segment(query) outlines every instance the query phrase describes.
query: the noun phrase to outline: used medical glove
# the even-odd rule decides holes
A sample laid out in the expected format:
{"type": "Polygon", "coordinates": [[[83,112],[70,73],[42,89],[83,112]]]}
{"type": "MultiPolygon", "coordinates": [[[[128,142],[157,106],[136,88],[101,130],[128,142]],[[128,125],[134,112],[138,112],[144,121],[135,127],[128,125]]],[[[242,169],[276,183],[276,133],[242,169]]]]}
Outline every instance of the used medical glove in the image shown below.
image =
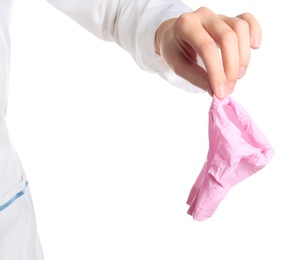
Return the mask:
{"type": "Polygon", "coordinates": [[[199,175],[190,192],[187,202],[189,206],[188,214],[192,215],[194,220],[203,221],[213,215],[221,201],[232,187],[238,183],[262,169],[270,160],[274,156],[274,151],[265,136],[253,122],[251,118],[245,110],[232,98],[229,96],[224,99],[213,98],[209,112],[209,150],[207,155],[207,159],[199,175]]]}

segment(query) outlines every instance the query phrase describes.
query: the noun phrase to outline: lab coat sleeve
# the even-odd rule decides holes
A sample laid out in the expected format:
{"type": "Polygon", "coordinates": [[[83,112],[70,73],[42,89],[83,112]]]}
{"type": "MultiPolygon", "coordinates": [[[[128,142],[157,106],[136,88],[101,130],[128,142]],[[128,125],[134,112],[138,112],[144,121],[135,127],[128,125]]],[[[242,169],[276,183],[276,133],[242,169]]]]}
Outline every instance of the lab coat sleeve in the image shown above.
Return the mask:
{"type": "Polygon", "coordinates": [[[47,1],[99,38],[106,41],[111,41],[116,43],[130,54],[141,69],[158,74],[172,84],[190,92],[200,92],[201,90],[187,81],[176,75],[155,51],[154,44],[155,32],[163,21],[179,16],[182,14],[193,10],[179,0],[49,0],[47,1]]]}

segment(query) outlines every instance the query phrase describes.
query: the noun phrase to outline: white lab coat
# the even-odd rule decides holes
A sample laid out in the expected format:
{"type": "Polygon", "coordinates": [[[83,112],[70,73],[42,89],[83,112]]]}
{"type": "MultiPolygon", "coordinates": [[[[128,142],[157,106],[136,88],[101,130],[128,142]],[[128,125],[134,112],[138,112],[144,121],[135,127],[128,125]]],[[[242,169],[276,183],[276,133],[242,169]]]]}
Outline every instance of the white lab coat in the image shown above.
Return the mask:
{"type": "MultiPolygon", "coordinates": [[[[129,52],[141,69],[158,74],[170,82],[188,91],[197,92],[200,90],[178,77],[171,71],[154,51],[154,38],[156,29],[165,20],[192,10],[178,0],[78,0],[49,0],[50,3],[80,24],[85,28],[103,40],[115,42],[125,50],[129,52]]],[[[10,49],[9,24],[12,5],[12,0],[0,0],[0,260],[44,260],[42,250],[39,240],[35,219],[35,215],[28,182],[20,161],[10,141],[5,120],[8,96],[10,49]]]]}
{"type": "Polygon", "coordinates": [[[12,4],[12,0],[0,0],[0,260],[39,260],[43,259],[43,255],[38,236],[33,205],[27,180],[23,169],[19,159],[10,141],[5,120],[7,106],[9,75],[10,49],[9,26],[12,4]]]}
{"type": "MultiPolygon", "coordinates": [[[[107,1],[97,0],[46,0],[96,36],[103,40],[116,42],[120,47],[129,52],[140,68],[149,72],[157,73],[163,78],[172,84],[186,91],[195,93],[203,91],[174,73],[162,60],[155,52],[154,43],[155,32],[161,23],[168,19],[180,16],[183,13],[190,12],[193,10],[179,0],[111,0],[107,1]]],[[[204,66],[201,60],[199,59],[200,64],[204,66]]]]}

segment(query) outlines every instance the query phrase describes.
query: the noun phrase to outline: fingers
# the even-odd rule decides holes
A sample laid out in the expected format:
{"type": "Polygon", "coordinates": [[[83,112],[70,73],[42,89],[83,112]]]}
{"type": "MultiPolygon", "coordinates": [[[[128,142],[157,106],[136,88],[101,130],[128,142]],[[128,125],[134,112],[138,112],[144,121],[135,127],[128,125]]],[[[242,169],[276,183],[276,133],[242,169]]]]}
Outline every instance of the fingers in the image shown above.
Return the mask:
{"type": "Polygon", "coordinates": [[[220,17],[235,33],[237,37],[238,44],[237,49],[238,47],[239,63],[238,73],[237,77],[241,79],[244,75],[247,69],[250,59],[250,37],[249,26],[247,22],[246,21],[236,17],[229,17],[220,15],[220,17]]]}
{"type": "Polygon", "coordinates": [[[262,31],[261,27],[259,23],[252,14],[248,13],[243,13],[245,14],[238,15],[237,17],[247,22],[249,26],[250,40],[250,47],[254,49],[256,49],[260,47],[262,39],[262,31]]]}
{"type": "Polygon", "coordinates": [[[180,76],[197,86],[220,98],[224,98],[230,93],[232,93],[238,79],[243,77],[246,71],[250,61],[250,48],[257,48],[261,45],[262,33],[261,28],[258,22],[251,14],[247,13],[242,14],[236,17],[229,17],[215,14],[209,9],[203,7],[193,12],[185,14],[176,19],[166,22],[160,27],[159,32],[156,37],[156,50],[173,70],[180,76]],[[204,64],[205,70],[197,64],[197,55],[200,56],[204,64]]]}
{"type": "Polygon", "coordinates": [[[189,43],[202,59],[209,76],[209,80],[215,95],[220,98],[223,98],[232,92],[238,78],[239,72],[239,58],[238,41],[237,36],[230,26],[219,17],[207,8],[201,8],[189,15],[187,19],[194,19],[200,22],[196,22],[196,26],[190,26],[194,32],[185,31],[186,33],[183,38],[183,39],[189,43]],[[217,45],[220,49],[219,52],[217,45]]]}
{"type": "Polygon", "coordinates": [[[238,78],[242,78],[246,72],[250,59],[250,48],[256,49],[260,47],[262,38],[262,32],[261,27],[257,20],[256,20],[252,14],[248,13],[244,13],[235,17],[229,17],[221,15],[220,14],[220,18],[236,33],[238,41],[239,61],[239,73],[238,78]]]}
{"type": "MultiPolygon", "coordinates": [[[[183,15],[178,19],[176,21],[174,26],[175,34],[179,35],[178,40],[179,44],[183,47],[185,42],[194,50],[195,54],[198,54],[201,58],[203,62],[207,72],[208,76],[208,80],[214,94],[219,97],[223,98],[228,95],[227,87],[227,82],[225,73],[224,69],[218,49],[217,44],[212,35],[206,29],[203,23],[208,20],[210,25],[214,22],[210,20],[211,19],[215,19],[220,20],[220,24],[224,24],[218,17],[212,13],[205,8],[201,8],[195,12],[183,15]],[[211,14],[210,18],[207,17],[211,14]]],[[[190,80],[191,83],[194,80],[198,84],[200,75],[196,73],[196,79],[193,79],[193,75],[190,80]]],[[[180,75],[184,73],[179,72],[180,75]]]]}
{"type": "Polygon", "coordinates": [[[190,34],[197,40],[192,40],[193,47],[201,57],[206,67],[206,69],[209,75],[209,80],[215,95],[222,98],[233,92],[237,80],[244,76],[250,61],[250,52],[251,48],[259,48],[262,40],[262,33],[260,25],[251,13],[244,13],[235,17],[229,17],[215,14],[207,8],[201,8],[194,12],[197,16],[204,30],[208,34],[209,38],[202,32],[197,30],[196,34],[190,34]],[[219,50],[214,50],[213,46],[210,42],[209,36],[219,47],[219,50]],[[218,52],[221,57],[221,62],[219,62],[217,58],[218,52]],[[196,35],[200,33],[200,37],[196,35]]]}

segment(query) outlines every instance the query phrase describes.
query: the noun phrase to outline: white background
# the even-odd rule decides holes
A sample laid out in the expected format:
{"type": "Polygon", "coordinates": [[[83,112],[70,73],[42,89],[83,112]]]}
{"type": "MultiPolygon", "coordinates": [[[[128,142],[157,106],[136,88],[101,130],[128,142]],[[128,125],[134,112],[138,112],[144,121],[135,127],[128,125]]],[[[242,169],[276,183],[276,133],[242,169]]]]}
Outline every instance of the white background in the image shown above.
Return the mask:
{"type": "Polygon", "coordinates": [[[297,227],[296,150],[296,52],[296,22],[293,1],[242,1],[228,0],[198,1],[190,0],[184,1],[194,9],[205,5],[215,12],[232,16],[245,12],[251,12],[258,18],[263,30],[263,43],[260,49],[252,52],[252,58],[246,75],[237,85],[233,97],[242,104],[270,141],[276,153],[271,162],[261,171],[237,185],[232,189],[211,218],[203,222],[194,221],[186,212],[188,208],[185,202],[191,187],[202,167],[208,150],[207,123],[207,114],[211,100],[207,94],[190,94],[170,85],[158,76],[141,71],[127,53],[114,44],[101,41],[80,27],[45,1],[29,0],[15,0],[12,19],[12,56],[10,96],[7,119],[11,137],[28,176],[35,206],[38,227],[45,255],[47,260],[84,259],[102,259],[106,260],[125,259],[201,259],[206,260],[297,259],[296,242],[297,227]]]}

